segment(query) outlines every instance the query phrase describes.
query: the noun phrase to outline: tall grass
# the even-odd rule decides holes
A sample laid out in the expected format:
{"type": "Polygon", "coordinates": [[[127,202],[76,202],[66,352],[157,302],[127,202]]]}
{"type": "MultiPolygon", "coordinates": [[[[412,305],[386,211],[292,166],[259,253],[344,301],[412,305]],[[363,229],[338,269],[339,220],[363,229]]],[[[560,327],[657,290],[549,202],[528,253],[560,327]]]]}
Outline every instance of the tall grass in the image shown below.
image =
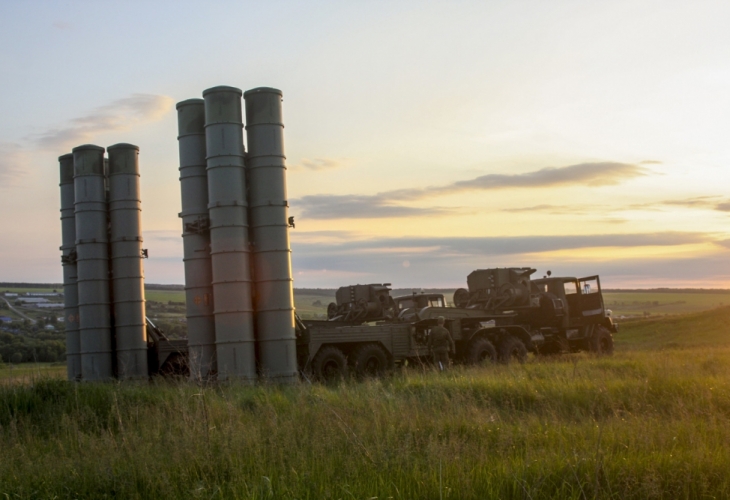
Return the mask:
{"type": "Polygon", "coordinates": [[[151,385],[72,384],[56,380],[40,380],[31,386],[0,387],[0,490],[13,498],[380,498],[684,498],[729,497],[730,443],[730,348],[712,351],[628,353],[604,360],[584,356],[480,369],[455,369],[446,374],[410,370],[386,379],[327,386],[302,384],[294,387],[249,387],[233,385],[202,388],[183,383],[155,383],[151,385]]]}
{"type": "Polygon", "coordinates": [[[359,498],[400,499],[423,498],[475,499],[488,498],[730,498],[730,366],[729,307],[695,316],[628,324],[617,337],[618,352],[612,358],[596,358],[585,354],[533,359],[523,365],[457,368],[445,374],[410,368],[380,380],[350,381],[331,386],[303,383],[291,387],[226,385],[198,387],[183,381],[154,381],[149,384],[75,384],[43,377],[24,384],[0,384],[0,497],[13,498],[359,498]]]}

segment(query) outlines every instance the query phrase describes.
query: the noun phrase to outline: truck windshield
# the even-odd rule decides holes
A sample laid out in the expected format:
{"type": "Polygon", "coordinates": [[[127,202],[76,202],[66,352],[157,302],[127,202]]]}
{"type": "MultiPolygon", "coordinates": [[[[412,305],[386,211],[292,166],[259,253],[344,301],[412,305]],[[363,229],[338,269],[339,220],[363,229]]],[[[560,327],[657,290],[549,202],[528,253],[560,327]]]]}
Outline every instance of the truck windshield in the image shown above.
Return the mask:
{"type": "Polygon", "coordinates": [[[440,297],[436,298],[434,298],[430,299],[429,303],[430,307],[444,307],[443,299],[440,297]]]}
{"type": "Polygon", "coordinates": [[[403,300],[398,302],[398,308],[401,310],[414,307],[415,305],[414,301],[412,300],[403,300]]]}

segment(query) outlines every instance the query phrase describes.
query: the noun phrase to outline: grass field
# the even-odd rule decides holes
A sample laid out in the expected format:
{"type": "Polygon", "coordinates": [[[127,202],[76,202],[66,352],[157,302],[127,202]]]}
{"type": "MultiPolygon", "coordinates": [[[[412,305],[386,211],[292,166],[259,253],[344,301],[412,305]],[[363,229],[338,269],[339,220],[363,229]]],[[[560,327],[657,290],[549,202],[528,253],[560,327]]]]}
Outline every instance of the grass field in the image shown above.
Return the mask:
{"type": "Polygon", "coordinates": [[[65,363],[23,363],[15,365],[8,363],[0,365],[0,385],[5,384],[28,384],[40,379],[66,379],[66,367],[65,363]]]}
{"type": "MultiPolygon", "coordinates": [[[[616,318],[625,317],[674,315],[702,311],[730,304],[730,293],[678,292],[610,292],[603,294],[606,307],[611,309],[616,318]]],[[[323,290],[320,294],[310,290],[304,291],[295,289],[295,306],[300,317],[307,319],[323,318],[326,314],[327,305],[334,300],[334,290],[323,290]]],[[[171,302],[178,303],[185,303],[185,292],[181,290],[146,289],[146,299],[165,305],[171,302]]],[[[53,288],[24,288],[0,287],[0,292],[9,291],[18,293],[33,292],[52,292],[53,288]]],[[[160,319],[175,319],[184,317],[183,312],[159,312],[151,308],[152,314],[160,319]]],[[[32,317],[37,318],[49,315],[49,310],[37,310],[24,306],[21,310],[32,317]]],[[[18,315],[6,309],[3,314],[18,319],[18,315]]],[[[447,302],[452,303],[453,293],[445,293],[447,302]]]]}
{"type": "Polygon", "coordinates": [[[701,311],[730,304],[730,293],[706,293],[698,292],[694,293],[680,292],[606,292],[604,296],[604,302],[607,308],[611,309],[615,317],[622,316],[642,316],[645,312],[651,315],[678,314],[688,313],[701,311]]]}
{"type": "Polygon", "coordinates": [[[412,367],[385,379],[326,386],[303,383],[293,387],[231,385],[199,387],[184,383],[158,381],[151,384],[76,384],[40,377],[31,384],[0,384],[0,492],[11,498],[417,498],[576,498],[730,498],[730,327],[730,307],[677,317],[627,322],[616,337],[617,353],[611,358],[596,358],[585,354],[551,358],[532,358],[524,365],[458,368],[444,375],[412,367]]]}

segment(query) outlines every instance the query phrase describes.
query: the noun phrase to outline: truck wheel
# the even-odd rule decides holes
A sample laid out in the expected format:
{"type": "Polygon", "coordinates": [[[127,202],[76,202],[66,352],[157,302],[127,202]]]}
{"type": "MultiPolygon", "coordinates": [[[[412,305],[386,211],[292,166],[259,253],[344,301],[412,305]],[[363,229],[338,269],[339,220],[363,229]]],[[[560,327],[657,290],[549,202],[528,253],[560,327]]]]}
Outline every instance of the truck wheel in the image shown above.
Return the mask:
{"type": "Polygon", "coordinates": [[[594,333],[589,342],[590,351],[599,355],[612,355],[614,350],[614,344],[612,335],[608,330],[601,326],[599,326],[594,333]]]}
{"type": "Polygon", "coordinates": [[[520,363],[524,363],[527,356],[527,349],[522,341],[515,337],[510,336],[504,339],[503,339],[499,346],[499,357],[501,362],[508,365],[512,359],[516,359],[520,363]]]}
{"type": "Polygon", "coordinates": [[[494,345],[488,340],[482,337],[477,337],[470,342],[467,349],[467,364],[478,365],[489,364],[497,362],[498,357],[494,345]]]}
{"type": "Polygon", "coordinates": [[[347,358],[341,350],[335,347],[330,346],[328,347],[323,347],[317,354],[312,362],[312,369],[314,374],[319,380],[326,381],[330,381],[342,379],[346,377],[348,373],[347,358]]]}
{"type": "Polygon", "coordinates": [[[358,376],[364,377],[373,376],[381,376],[387,372],[391,367],[390,357],[383,347],[377,344],[366,344],[357,348],[354,354],[355,370],[358,376]]]}

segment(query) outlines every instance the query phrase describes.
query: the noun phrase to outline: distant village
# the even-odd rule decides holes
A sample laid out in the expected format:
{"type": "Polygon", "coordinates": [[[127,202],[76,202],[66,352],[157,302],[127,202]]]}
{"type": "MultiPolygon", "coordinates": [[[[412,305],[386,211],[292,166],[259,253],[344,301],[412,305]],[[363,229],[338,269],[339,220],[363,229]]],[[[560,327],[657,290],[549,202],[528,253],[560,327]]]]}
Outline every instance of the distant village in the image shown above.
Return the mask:
{"type": "Polygon", "coordinates": [[[58,323],[63,323],[63,311],[64,305],[62,292],[55,291],[49,292],[26,292],[22,293],[7,291],[3,291],[0,295],[4,300],[0,300],[0,324],[7,324],[25,319],[34,323],[39,319],[45,320],[44,328],[47,330],[55,330],[58,323]],[[21,318],[13,317],[3,313],[9,310],[13,311],[21,318]],[[27,308],[34,311],[33,317],[27,315],[27,308]],[[17,310],[16,307],[22,307],[24,311],[17,310]],[[48,316],[42,314],[47,310],[48,316]],[[62,315],[57,315],[59,311],[62,315]]]}

